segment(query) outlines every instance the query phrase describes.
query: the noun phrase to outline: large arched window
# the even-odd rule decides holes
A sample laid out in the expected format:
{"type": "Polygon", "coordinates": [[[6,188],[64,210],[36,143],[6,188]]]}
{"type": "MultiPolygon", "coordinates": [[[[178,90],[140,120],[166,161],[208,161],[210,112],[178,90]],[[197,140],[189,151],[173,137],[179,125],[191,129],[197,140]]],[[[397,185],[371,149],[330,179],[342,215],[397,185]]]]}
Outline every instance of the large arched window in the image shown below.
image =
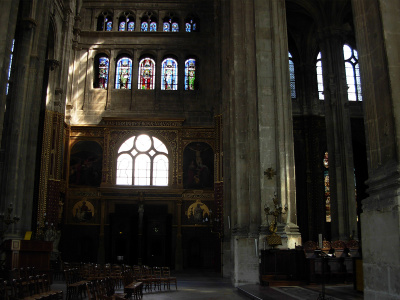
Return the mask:
{"type": "Polygon", "coordinates": [[[185,90],[195,90],[196,74],[196,59],[192,58],[190,58],[185,61],[185,90]]]}
{"type": "Polygon", "coordinates": [[[292,99],[296,99],[296,92],[295,75],[295,69],[293,59],[291,54],[290,52],[288,53],[289,59],[289,65],[290,83],[291,97],[292,99]]]}
{"type": "Polygon", "coordinates": [[[138,136],[134,136],[126,140],[120,147],[118,151],[116,175],[116,185],[158,186],[167,186],[168,184],[169,165],[168,150],[164,143],[154,136],[143,134],[138,136]]]}
{"type": "Polygon", "coordinates": [[[107,55],[103,54],[98,54],[95,56],[94,63],[94,82],[93,86],[94,88],[107,89],[108,85],[109,65],[109,59],[107,55]]]}
{"type": "Polygon", "coordinates": [[[323,80],[322,61],[321,56],[321,52],[319,52],[317,57],[316,66],[317,81],[318,95],[319,100],[324,100],[324,91],[323,80]]]}
{"type": "Polygon", "coordinates": [[[177,90],[178,80],[178,67],[177,62],[175,59],[171,58],[165,58],[162,63],[161,86],[161,90],[177,90]]]}
{"type": "Polygon", "coordinates": [[[128,57],[121,57],[117,62],[116,69],[115,89],[131,89],[132,75],[132,61],[133,60],[128,57]]]}
{"type": "Polygon", "coordinates": [[[119,18],[119,25],[118,30],[121,31],[134,31],[135,29],[135,20],[134,16],[130,13],[128,12],[124,12],[119,18]]]}
{"type": "Polygon", "coordinates": [[[144,32],[149,32],[147,31],[153,32],[157,31],[157,18],[150,12],[146,12],[141,19],[141,31],[144,32]]]}
{"type": "Polygon", "coordinates": [[[155,80],[155,64],[154,60],[148,57],[142,59],[139,63],[139,68],[138,85],[138,89],[150,90],[154,89],[155,80]]]}
{"type": "Polygon", "coordinates": [[[347,91],[349,101],[362,101],[361,84],[361,78],[359,69],[358,58],[358,54],[356,50],[345,44],[343,47],[344,58],[345,62],[346,80],[348,87],[348,93],[347,91]]]}
{"type": "Polygon", "coordinates": [[[97,31],[112,31],[113,23],[113,17],[109,12],[105,11],[98,16],[97,25],[97,31]]]}
{"type": "Polygon", "coordinates": [[[197,19],[193,16],[188,16],[185,21],[185,31],[188,32],[194,32],[198,31],[198,24],[197,19]]]}

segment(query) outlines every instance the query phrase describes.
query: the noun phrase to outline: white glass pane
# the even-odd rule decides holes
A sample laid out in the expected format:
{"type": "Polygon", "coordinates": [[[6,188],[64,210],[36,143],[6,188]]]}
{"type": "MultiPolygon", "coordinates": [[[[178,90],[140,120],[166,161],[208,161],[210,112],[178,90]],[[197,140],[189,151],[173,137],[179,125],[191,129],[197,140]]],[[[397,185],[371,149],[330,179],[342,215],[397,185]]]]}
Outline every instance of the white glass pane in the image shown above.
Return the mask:
{"type": "Polygon", "coordinates": [[[135,169],[134,171],[135,175],[134,184],[137,185],[150,185],[150,169],[151,165],[149,156],[145,154],[141,154],[136,157],[135,164],[135,169]]]}
{"type": "Polygon", "coordinates": [[[117,165],[116,184],[119,185],[132,185],[132,158],[129,154],[123,154],[118,157],[117,161],[117,165]]]}
{"type": "Polygon", "coordinates": [[[151,146],[151,138],[147,135],[141,135],[137,138],[135,146],[137,150],[143,152],[149,150],[151,146]]]}
{"type": "Polygon", "coordinates": [[[118,153],[121,153],[122,152],[131,150],[133,147],[133,143],[135,136],[134,136],[130,138],[123,143],[120,147],[118,151],[118,153]]]}
{"type": "Polygon", "coordinates": [[[352,50],[348,45],[344,45],[343,47],[344,59],[347,60],[351,58],[352,54],[352,50]]]}
{"type": "Polygon", "coordinates": [[[154,146],[155,150],[159,152],[163,152],[167,154],[168,154],[168,151],[166,147],[163,142],[162,142],[157,138],[153,137],[154,146]]]}
{"type": "Polygon", "coordinates": [[[167,186],[168,184],[168,158],[164,155],[158,155],[154,158],[153,167],[153,185],[160,186],[167,186]]]}

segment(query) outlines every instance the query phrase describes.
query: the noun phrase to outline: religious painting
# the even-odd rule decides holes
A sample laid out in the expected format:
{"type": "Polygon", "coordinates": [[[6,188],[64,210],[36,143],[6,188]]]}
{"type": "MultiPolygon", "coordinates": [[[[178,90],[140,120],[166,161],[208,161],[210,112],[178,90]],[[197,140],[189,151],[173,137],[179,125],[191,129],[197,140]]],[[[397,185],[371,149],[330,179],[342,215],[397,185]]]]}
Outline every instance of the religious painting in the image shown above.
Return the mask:
{"type": "Polygon", "coordinates": [[[210,211],[207,205],[203,203],[199,199],[195,201],[197,202],[192,203],[185,212],[186,217],[188,222],[183,222],[186,223],[190,223],[199,224],[208,223],[210,219],[210,211]]]}
{"type": "Polygon", "coordinates": [[[85,198],[80,201],[77,202],[73,207],[72,213],[73,217],[73,220],[77,222],[78,223],[87,223],[93,220],[94,220],[95,209],[93,204],[85,198]]]}
{"type": "Polygon", "coordinates": [[[184,188],[189,189],[202,189],[213,188],[214,170],[214,154],[213,150],[209,144],[202,142],[194,142],[186,146],[183,153],[183,182],[184,188]]]}
{"type": "Polygon", "coordinates": [[[102,161],[103,151],[101,147],[97,142],[89,141],[80,141],[73,146],[71,150],[70,162],[70,166],[69,185],[78,185],[93,186],[97,187],[101,185],[102,171],[102,161]]]}

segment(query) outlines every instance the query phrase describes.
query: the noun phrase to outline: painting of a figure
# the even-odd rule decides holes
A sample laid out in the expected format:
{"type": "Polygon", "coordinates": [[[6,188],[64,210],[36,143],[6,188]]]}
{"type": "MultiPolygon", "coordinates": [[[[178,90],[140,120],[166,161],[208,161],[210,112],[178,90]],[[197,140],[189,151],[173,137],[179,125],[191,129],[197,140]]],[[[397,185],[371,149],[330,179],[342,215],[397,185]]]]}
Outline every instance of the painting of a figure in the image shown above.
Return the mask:
{"type": "Polygon", "coordinates": [[[101,146],[97,143],[92,141],[81,141],[76,143],[71,150],[70,162],[70,166],[69,185],[75,185],[100,186],[101,182],[102,174],[102,150],[101,146]]]}
{"type": "Polygon", "coordinates": [[[212,149],[210,145],[206,143],[202,142],[194,142],[186,146],[183,155],[183,167],[184,173],[183,182],[184,188],[192,189],[213,188],[213,178],[214,154],[212,149]]]}
{"type": "Polygon", "coordinates": [[[76,203],[73,208],[73,214],[75,221],[80,222],[86,222],[91,221],[94,215],[94,207],[92,203],[91,202],[84,198],[84,199],[76,203]]]}

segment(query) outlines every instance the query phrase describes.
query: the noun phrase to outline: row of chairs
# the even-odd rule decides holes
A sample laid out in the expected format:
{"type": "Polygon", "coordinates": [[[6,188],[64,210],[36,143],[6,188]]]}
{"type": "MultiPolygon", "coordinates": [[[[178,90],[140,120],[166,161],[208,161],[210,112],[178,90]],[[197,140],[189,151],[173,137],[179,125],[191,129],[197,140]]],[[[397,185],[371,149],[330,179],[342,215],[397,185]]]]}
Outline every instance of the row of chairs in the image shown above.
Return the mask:
{"type": "Polygon", "coordinates": [[[169,267],[153,267],[151,268],[147,266],[133,266],[133,268],[125,270],[123,275],[124,279],[124,286],[126,283],[126,278],[130,278],[131,281],[143,282],[144,290],[149,292],[156,291],[161,291],[162,287],[166,290],[170,290],[171,284],[175,285],[177,291],[177,281],[176,277],[171,276],[169,267]]]}
{"type": "Polygon", "coordinates": [[[27,278],[13,279],[10,281],[0,281],[0,299],[9,300],[23,299],[26,300],[63,300],[63,291],[51,290],[48,275],[44,274],[42,275],[30,276],[27,278]]]}
{"type": "Polygon", "coordinates": [[[115,292],[115,284],[114,279],[107,277],[103,279],[90,281],[86,283],[87,295],[87,300],[106,300],[129,299],[141,299],[143,295],[140,289],[133,289],[126,292],[115,292]]]}

